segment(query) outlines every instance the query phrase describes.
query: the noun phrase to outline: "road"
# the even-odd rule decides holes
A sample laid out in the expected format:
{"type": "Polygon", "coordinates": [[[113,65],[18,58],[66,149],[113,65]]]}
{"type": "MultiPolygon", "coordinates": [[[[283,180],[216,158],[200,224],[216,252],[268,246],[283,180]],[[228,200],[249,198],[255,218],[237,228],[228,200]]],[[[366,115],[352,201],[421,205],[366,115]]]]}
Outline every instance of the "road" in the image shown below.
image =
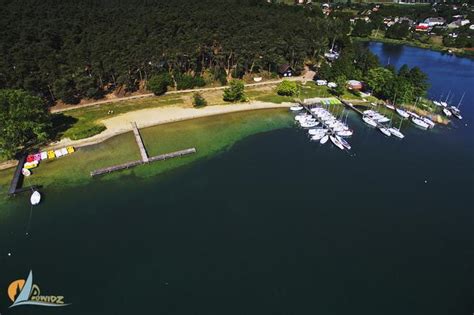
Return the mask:
{"type": "MultiPolygon", "coordinates": [[[[100,101],[77,105],[66,105],[66,107],[52,107],[50,111],[53,113],[65,112],[71,110],[90,107],[104,104],[113,103],[131,100],[156,96],[152,93],[147,93],[149,94],[144,94],[125,97],[100,101]]],[[[202,92],[216,90],[222,90],[228,87],[226,86],[219,86],[221,87],[202,88],[182,90],[172,91],[166,92],[165,95],[182,94],[187,93],[198,92],[202,92]]],[[[279,83],[283,81],[283,79],[274,80],[254,83],[246,84],[245,83],[245,87],[253,87],[257,86],[270,85],[279,83]]],[[[295,81],[306,81],[305,76],[300,76],[296,77],[283,78],[286,80],[295,81]]]]}

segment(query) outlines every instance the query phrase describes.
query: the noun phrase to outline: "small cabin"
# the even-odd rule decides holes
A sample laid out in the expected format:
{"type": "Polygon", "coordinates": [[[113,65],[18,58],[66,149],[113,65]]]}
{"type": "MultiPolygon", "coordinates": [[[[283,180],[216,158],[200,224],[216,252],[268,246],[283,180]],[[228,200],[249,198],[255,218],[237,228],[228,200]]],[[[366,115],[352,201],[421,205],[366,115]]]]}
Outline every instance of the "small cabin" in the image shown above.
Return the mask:
{"type": "Polygon", "coordinates": [[[294,72],[290,65],[286,64],[279,66],[279,70],[278,72],[280,76],[285,77],[292,77],[294,72]]]}

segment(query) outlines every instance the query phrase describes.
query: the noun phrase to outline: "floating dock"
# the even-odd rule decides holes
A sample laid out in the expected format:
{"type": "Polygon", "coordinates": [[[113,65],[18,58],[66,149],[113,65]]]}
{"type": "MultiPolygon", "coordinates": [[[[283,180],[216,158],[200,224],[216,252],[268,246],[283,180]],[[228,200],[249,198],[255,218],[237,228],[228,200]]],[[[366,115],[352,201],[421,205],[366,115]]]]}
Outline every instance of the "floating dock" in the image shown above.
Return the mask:
{"type": "Polygon", "coordinates": [[[159,161],[191,154],[196,153],[196,149],[192,148],[159,155],[158,156],[150,157],[148,155],[142,138],[137,125],[135,122],[131,122],[132,128],[141,156],[141,160],[133,161],[92,171],[91,174],[90,172],[91,177],[95,177],[113,172],[127,169],[151,162],[159,161]]]}
{"type": "Polygon", "coordinates": [[[22,172],[23,167],[26,160],[26,155],[24,155],[19,159],[18,164],[14,173],[8,193],[10,195],[14,195],[19,192],[18,186],[20,185],[20,181],[23,177],[22,172]]]}

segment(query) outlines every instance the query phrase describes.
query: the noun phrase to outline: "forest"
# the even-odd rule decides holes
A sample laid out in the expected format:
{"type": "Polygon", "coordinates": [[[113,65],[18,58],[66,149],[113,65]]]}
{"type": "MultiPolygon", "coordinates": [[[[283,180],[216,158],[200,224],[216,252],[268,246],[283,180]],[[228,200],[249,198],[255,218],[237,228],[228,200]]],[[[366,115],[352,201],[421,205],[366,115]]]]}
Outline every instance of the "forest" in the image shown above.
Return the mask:
{"type": "Polygon", "coordinates": [[[334,38],[340,47],[347,38],[347,30],[338,19],[325,19],[318,7],[310,10],[299,7],[269,4],[262,0],[140,0],[71,1],[67,0],[2,0],[0,15],[0,50],[3,57],[0,61],[0,89],[22,89],[42,98],[52,105],[57,100],[72,104],[77,103],[84,98],[100,98],[111,91],[132,92],[144,87],[148,79],[153,75],[163,73],[170,75],[176,88],[180,89],[203,85],[210,82],[219,82],[224,85],[231,77],[240,78],[249,73],[256,72],[275,73],[281,64],[288,63],[297,71],[307,62],[315,61],[329,46],[334,38]]]}

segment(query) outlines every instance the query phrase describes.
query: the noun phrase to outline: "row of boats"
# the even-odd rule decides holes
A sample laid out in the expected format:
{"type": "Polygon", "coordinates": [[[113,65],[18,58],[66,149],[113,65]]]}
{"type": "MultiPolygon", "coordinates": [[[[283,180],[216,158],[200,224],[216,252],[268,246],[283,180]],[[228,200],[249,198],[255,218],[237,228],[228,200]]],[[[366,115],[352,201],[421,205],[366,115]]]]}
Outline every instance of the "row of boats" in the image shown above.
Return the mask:
{"type": "Polygon", "coordinates": [[[388,104],[388,103],[384,105],[390,109],[395,111],[398,115],[405,119],[409,119],[417,126],[421,128],[426,130],[427,129],[432,128],[436,125],[435,124],[430,118],[423,116],[421,116],[411,111],[405,110],[399,107],[396,107],[392,104],[388,104]]]}
{"type": "MultiPolygon", "coordinates": [[[[334,116],[329,110],[322,107],[315,107],[308,110],[310,112],[300,113],[295,116],[295,121],[303,128],[309,129],[308,131],[311,141],[319,141],[322,145],[330,141],[337,147],[342,150],[350,150],[352,146],[343,138],[352,136],[353,132],[346,123],[334,116]]],[[[295,112],[305,109],[301,106],[294,106],[289,109],[295,112]]],[[[341,112],[341,118],[343,115],[341,112]]]]}
{"type": "Polygon", "coordinates": [[[448,117],[454,116],[459,119],[463,119],[459,108],[464,98],[465,94],[464,92],[457,106],[452,106],[448,105],[448,101],[450,98],[451,90],[444,101],[441,100],[442,96],[441,96],[439,101],[433,101],[434,104],[440,107],[442,107],[442,112],[448,117]]]}
{"type": "Polygon", "coordinates": [[[401,139],[405,138],[404,137],[403,133],[400,131],[401,123],[398,129],[392,126],[387,126],[383,124],[391,122],[391,119],[373,110],[367,110],[363,112],[362,120],[368,125],[378,129],[386,136],[391,136],[393,135],[401,139]]]}

